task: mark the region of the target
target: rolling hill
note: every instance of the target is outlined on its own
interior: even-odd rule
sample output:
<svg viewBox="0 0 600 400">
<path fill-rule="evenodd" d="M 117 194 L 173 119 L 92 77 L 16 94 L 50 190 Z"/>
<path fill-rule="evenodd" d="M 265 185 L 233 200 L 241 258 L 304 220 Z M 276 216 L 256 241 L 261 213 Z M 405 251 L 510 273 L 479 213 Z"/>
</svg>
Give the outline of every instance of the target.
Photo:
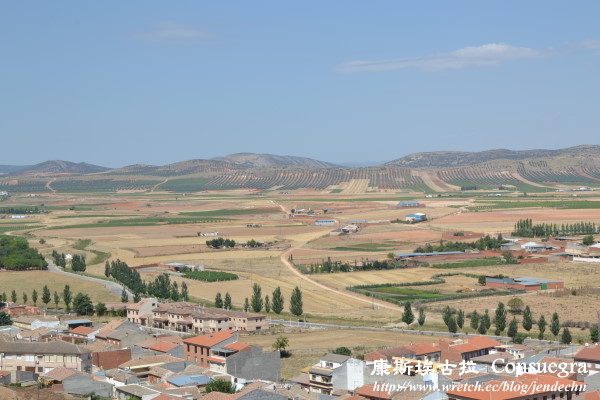
<svg viewBox="0 0 600 400">
<path fill-rule="evenodd" d="M 465 167 L 497 160 L 519 160 L 561 158 L 569 158 L 572 162 L 576 159 L 585 160 L 591 157 L 600 157 L 600 145 L 583 145 L 564 149 L 554 150 L 532 150 L 518 151 L 503 149 L 499 149 L 477 152 L 469 152 L 447 151 L 414 153 L 386 163 L 383 165 L 392 166 L 414 168 L 440 168 Z"/>
<path fill-rule="evenodd" d="M 214 160 L 218 160 L 230 162 L 236 164 L 240 164 L 245 167 L 250 168 L 274 167 L 291 166 L 297 166 L 317 168 L 330 168 L 339 167 L 338 165 L 305 157 L 289 156 L 282 156 L 270 154 L 244 153 L 237 153 L 221 157 L 214 158 Z"/>
<path fill-rule="evenodd" d="M 486 190 L 499 189 L 524 192 L 541 192 L 566 187 L 600 187 L 600 146 L 589 145 L 557 150 L 514 151 L 502 149 L 479 152 L 436 152 L 412 154 L 379 166 L 350 168 L 301 157 L 241 153 L 210 160 L 200 159 L 190 160 L 159 166 L 138 164 L 112 170 L 94 165 L 61 161 L 50 161 L 33 166 L 18 168 L 11 167 L 7 174 L 0 176 L 0 190 L 11 192 L 101 192 L 121 190 L 144 190 L 182 192 L 237 189 L 280 190 L 312 189 L 327 193 L 422 192 L 429 193 L 468 190 Z"/>
</svg>

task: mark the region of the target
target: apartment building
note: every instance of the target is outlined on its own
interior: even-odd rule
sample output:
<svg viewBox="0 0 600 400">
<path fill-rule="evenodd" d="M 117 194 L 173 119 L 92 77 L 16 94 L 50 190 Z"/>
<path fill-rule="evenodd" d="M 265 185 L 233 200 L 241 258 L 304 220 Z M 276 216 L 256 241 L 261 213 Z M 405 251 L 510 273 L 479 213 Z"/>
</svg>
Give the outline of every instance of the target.
<svg viewBox="0 0 600 400">
<path fill-rule="evenodd" d="M 193 303 L 186 302 L 166 303 L 153 308 L 150 313 L 145 312 L 151 303 L 139 304 L 149 299 L 145 299 L 127 308 L 127 317 L 129 321 L 162 329 L 168 329 L 180 332 L 193 333 L 199 334 L 229 330 L 253 332 L 251 331 L 265 330 L 269 328 L 268 321 L 264 315 L 214 308 L 205 308 Z"/>
</svg>

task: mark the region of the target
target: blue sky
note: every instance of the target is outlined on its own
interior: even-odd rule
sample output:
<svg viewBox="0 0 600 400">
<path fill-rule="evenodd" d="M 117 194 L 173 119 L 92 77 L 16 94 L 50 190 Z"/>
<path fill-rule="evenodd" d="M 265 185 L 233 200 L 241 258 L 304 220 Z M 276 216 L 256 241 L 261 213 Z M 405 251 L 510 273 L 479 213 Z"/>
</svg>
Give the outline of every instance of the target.
<svg viewBox="0 0 600 400">
<path fill-rule="evenodd" d="M 481 1 L 276 1 L 203 1 L 3 2 L 0 6 L 0 126 L 4 144 L 0 164 L 28 164 L 53 159 L 83 161 L 113 167 L 137 163 L 162 164 L 195 158 L 209 158 L 237 152 L 256 152 L 304 156 L 336 162 L 390 160 L 417 151 L 554 148 L 599 143 L 600 109 L 600 2 L 518 1 L 489 2 Z"/>
</svg>

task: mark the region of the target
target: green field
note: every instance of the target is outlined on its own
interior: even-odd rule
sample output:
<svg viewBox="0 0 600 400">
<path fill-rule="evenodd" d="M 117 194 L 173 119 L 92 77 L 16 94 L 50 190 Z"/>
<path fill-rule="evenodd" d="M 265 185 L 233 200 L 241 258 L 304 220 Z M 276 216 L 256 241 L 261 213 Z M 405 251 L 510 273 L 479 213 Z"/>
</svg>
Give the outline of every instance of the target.
<svg viewBox="0 0 600 400">
<path fill-rule="evenodd" d="M 248 209 L 224 209 L 207 211 L 191 212 L 183 212 L 178 215 L 193 216 L 215 217 L 218 216 L 234 216 L 247 215 L 266 214 L 279 213 L 282 211 L 278 208 L 252 208 Z"/>
<path fill-rule="evenodd" d="M 58 229 L 92 228 L 114 227 L 135 226 L 152 226 L 172 224 L 185 224 L 200 223 L 221 222 L 227 220 L 222 218 L 141 218 L 139 219 L 126 219 L 116 220 L 98 221 L 95 223 L 80 224 L 63 226 L 57 226 L 49 228 L 53 230 Z"/>
<path fill-rule="evenodd" d="M 0 234 L 3 234 L 7 232 L 19 230 L 24 230 L 42 228 L 45 226 L 41 225 L 28 225 L 22 226 L 24 225 L 5 226 L 5 224 L 1 224 L 3 225 L 0 225 Z"/>
<path fill-rule="evenodd" d="M 219 271 L 185 271 L 184 274 L 186 278 L 208 282 L 226 281 L 233 280 L 238 280 L 238 275 L 230 273 Z"/>
<path fill-rule="evenodd" d="M 477 201 L 476 203 L 481 205 L 467 207 L 467 209 L 474 211 L 484 210 L 499 209 L 524 208 L 546 208 L 569 209 L 596 209 L 600 208 L 600 201 L 577 200 L 557 201 L 538 201 L 534 200 L 512 201 Z"/>
<path fill-rule="evenodd" d="M 388 243 L 362 243 L 353 245 L 345 246 L 340 246 L 332 248 L 329 250 L 344 251 L 355 251 L 378 252 L 387 251 L 397 249 L 398 247 L 409 243 L 399 242 L 390 242 Z"/>
</svg>

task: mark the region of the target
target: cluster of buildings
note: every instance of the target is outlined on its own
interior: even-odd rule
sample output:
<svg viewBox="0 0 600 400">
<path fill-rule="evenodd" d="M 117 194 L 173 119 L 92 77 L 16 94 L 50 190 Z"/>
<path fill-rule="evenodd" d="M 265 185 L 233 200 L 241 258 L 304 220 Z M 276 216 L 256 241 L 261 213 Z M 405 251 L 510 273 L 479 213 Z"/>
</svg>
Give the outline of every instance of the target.
<svg viewBox="0 0 600 400">
<path fill-rule="evenodd" d="M 355 357 L 330 353 L 323 356 L 315 363 L 298 370 L 299 375 L 282 381 L 280 352 L 261 348 L 246 342 L 245 336 L 269 329 L 268 323 L 263 315 L 203 307 L 185 302 L 160 304 L 157 300 L 148 298 L 127 306 L 127 318 L 99 325 L 90 320 L 30 314 L 37 310 L 6 305 L 13 312 L 15 325 L 0 330 L 0 384 L 28 386 L 43 384 L 42 393 L 83 396 L 93 393 L 108 399 L 175 400 L 179 399 L 224 400 L 294 400 L 298 399 L 381 400 L 385 399 L 444 400 L 519 400 L 598 399 L 600 388 L 600 346 L 571 347 L 555 355 L 556 346 L 532 348 L 525 345 L 505 344 L 483 335 L 460 338 L 440 338 L 436 341 L 381 348 Z M 207 386 L 217 380 L 225 380 L 238 389 L 237 393 L 207 392 Z M 526 391 L 516 390 L 520 387 L 528 387 Z"/>
<path fill-rule="evenodd" d="M 216 308 L 206 308 L 193 303 L 185 302 L 158 304 L 157 299 L 146 298 L 137 303 L 127 306 L 127 320 L 138 325 L 181 332 L 198 334 L 203 333 L 217 332 L 225 330 L 252 332 L 269 329 L 269 323 L 264 315 Z"/>
<path fill-rule="evenodd" d="M 432 344 L 426 342 L 382 349 L 368 353 L 361 359 L 334 354 L 329 354 L 321 358 L 319 362 L 305 369 L 303 373 L 288 382 L 298 385 L 309 393 L 318 394 L 314 399 L 382 400 L 505 400 L 595 400 L 600 398 L 600 345 L 586 346 L 566 356 L 563 350 L 560 355 L 554 355 L 554 350 L 544 349 L 535 350 L 525 345 L 515 344 L 504 344 L 484 336 L 455 339 L 442 338 Z"/>
<path fill-rule="evenodd" d="M 74 319 L 68 316 L 45 316 L 35 307 L 4 304 L 2 311 L 12 314 L 14 325 L 0 328 L 0 384 L 26 386 L 44 385 L 42 392 L 78 396 L 93 393 L 106 399 L 146 399 L 150 400 L 195 399 L 262 399 L 285 400 L 294 396 L 278 394 L 287 391 L 280 383 L 280 351 L 267 351 L 242 341 L 240 335 L 268 329 L 268 323 L 263 315 L 203 307 L 187 302 L 162 304 L 155 299 L 148 298 L 127 306 L 127 320 L 115 320 L 101 326 L 88 319 Z M 205 386 L 216 380 L 226 380 L 240 391 L 234 395 L 205 393 Z"/>
</svg>

